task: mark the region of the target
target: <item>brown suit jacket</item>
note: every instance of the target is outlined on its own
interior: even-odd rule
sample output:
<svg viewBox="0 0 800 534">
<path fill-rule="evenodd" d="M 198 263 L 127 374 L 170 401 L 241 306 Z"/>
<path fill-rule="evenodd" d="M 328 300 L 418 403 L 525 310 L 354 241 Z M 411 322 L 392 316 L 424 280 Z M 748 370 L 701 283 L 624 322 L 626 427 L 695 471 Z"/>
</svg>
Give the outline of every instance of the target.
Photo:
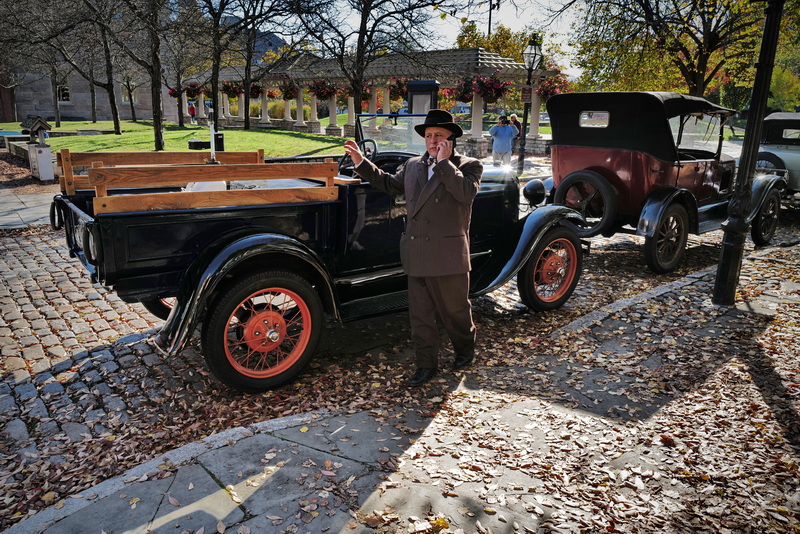
<svg viewBox="0 0 800 534">
<path fill-rule="evenodd" d="M 379 189 L 391 194 L 405 194 L 407 206 L 406 230 L 400 241 L 401 260 L 405 271 L 409 276 L 421 277 L 440 276 L 470 272 L 469 233 L 473 200 L 478 192 L 483 166 L 479 160 L 455 153 L 449 159 L 435 164 L 433 176 L 428 180 L 427 155 L 409 159 L 395 174 L 390 174 L 377 168 L 373 163 L 365 158 L 356 168 L 356 173 Z"/>
</svg>

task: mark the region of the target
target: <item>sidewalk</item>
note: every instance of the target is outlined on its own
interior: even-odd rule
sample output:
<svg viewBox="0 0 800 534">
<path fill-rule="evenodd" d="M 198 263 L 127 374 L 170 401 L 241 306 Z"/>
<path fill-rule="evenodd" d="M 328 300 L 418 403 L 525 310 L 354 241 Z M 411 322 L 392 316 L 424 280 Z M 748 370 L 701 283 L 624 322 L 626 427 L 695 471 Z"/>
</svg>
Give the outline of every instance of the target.
<svg viewBox="0 0 800 534">
<path fill-rule="evenodd" d="M 50 223 L 49 214 L 50 205 L 54 195 L 51 193 L 18 195 L 0 186 L 0 229 L 24 228 L 29 225 L 45 225 Z"/>
</svg>

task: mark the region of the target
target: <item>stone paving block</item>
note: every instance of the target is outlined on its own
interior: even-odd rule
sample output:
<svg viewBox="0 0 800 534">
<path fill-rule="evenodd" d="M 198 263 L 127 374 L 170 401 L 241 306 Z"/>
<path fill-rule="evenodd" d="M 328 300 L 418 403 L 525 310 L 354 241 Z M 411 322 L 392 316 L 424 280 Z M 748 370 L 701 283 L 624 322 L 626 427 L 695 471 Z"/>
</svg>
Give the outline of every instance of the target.
<svg viewBox="0 0 800 534">
<path fill-rule="evenodd" d="M 233 446 L 207 452 L 198 457 L 198 461 L 226 486 L 232 486 L 245 507 L 250 513 L 283 516 L 287 514 L 280 509 L 281 503 L 295 503 L 314 498 L 325 499 L 334 485 L 345 490 L 349 479 L 354 489 L 364 489 L 364 484 L 371 485 L 378 482 L 377 476 L 368 476 L 370 471 L 366 465 L 339 457 L 332 454 L 292 443 L 268 434 L 260 434 L 239 441 Z M 331 501 L 331 507 L 341 509 L 340 505 Z"/>
<path fill-rule="evenodd" d="M 119 491 L 97 501 L 86 508 L 82 512 L 63 519 L 43 531 L 47 534 L 85 534 L 90 527 L 93 532 L 121 533 L 126 532 L 147 532 L 152 519 L 156 515 L 166 499 L 165 495 L 168 491 L 174 479 L 165 479 L 132 484 Z"/>
<path fill-rule="evenodd" d="M 299 427 L 294 427 L 275 432 L 275 435 L 316 449 L 328 451 L 336 455 L 367 463 L 380 464 L 390 458 L 403 453 L 414 439 L 418 438 L 432 419 L 422 418 L 413 410 L 399 410 L 385 413 L 363 412 L 353 416 L 329 418 Z"/>
</svg>

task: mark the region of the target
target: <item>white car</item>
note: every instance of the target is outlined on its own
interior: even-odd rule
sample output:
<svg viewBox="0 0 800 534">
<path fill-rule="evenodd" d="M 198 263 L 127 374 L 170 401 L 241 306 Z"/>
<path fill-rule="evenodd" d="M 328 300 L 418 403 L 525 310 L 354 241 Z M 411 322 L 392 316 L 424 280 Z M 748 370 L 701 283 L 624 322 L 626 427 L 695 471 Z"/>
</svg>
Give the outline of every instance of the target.
<svg viewBox="0 0 800 534">
<path fill-rule="evenodd" d="M 795 207 L 800 207 L 800 113 L 779 112 L 771 114 L 764 119 L 762 138 L 757 157 L 756 168 L 767 172 L 782 171 L 777 173 L 783 175 L 787 183 L 787 187 L 783 192 L 785 198 Z"/>
</svg>

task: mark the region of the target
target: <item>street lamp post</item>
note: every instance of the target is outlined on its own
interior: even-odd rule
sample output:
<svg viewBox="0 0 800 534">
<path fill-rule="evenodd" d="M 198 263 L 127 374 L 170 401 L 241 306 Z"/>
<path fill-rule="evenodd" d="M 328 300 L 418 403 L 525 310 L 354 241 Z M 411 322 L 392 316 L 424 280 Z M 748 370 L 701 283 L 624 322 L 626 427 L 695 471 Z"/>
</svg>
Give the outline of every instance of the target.
<svg viewBox="0 0 800 534">
<path fill-rule="evenodd" d="M 746 234 L 750 225 L 746 219 L 750 209 L 752 187 L 759 142 L 761 135 L 778 41 L 784 0 L 766 0 L 764 31 L 756 71 L 742 152 L 736 178 L 733 198 L 729 205 L 729 217 L 723 225 L 724 233 L 720 257 L 712 300 L 713 304 L 732 306 L 735 302 L 735 294 L 739 279 L 743 257 Z"/>
<path fill-rule="evenodd" d="M 519 154 L 518 163 L 518 175 L 522 174 L 524 166 L 527 132 L 527 121 L 531 106 L 532 94 L 533 88 L 531 87 L 532 75 L 532 71 L 538 67 L 542 58 L 541 45 L 538 37 L 535 33 L 523 52 L 523 60 L 527 70 L 527 79 L 526 86 L 523 93 L 527 92 L 527 99 L 524 99 L 524 107 L 522 127 L 520 134 Z"/>
</svg>

